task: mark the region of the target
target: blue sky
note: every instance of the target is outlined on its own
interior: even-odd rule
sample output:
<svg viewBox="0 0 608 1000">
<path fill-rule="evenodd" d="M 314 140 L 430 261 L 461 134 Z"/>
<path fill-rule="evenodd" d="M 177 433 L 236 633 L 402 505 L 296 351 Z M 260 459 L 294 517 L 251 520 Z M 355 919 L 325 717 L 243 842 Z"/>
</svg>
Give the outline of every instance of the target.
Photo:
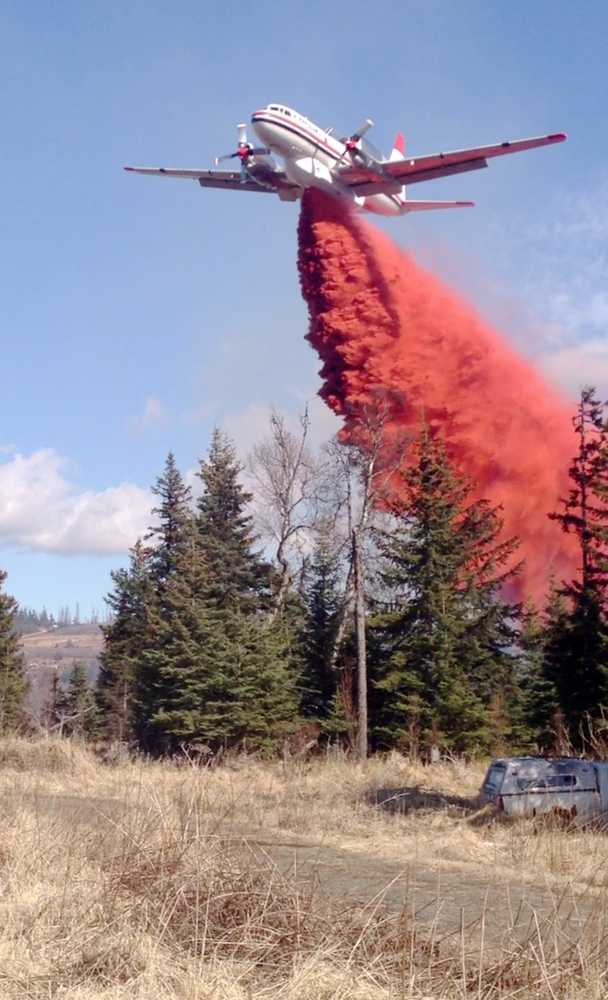
<svg viewBox="0 0 608 1000">
<path fill-rule="evenodd" d="M 9 589 L 25 605 L 100 607 L 113 568 L 147 520 L 148 490 L 172 448 L 184 473 L 205 453 L 214 423 L 227 427 L 243 453 L 262 431 L 270 403 L 294 414 L 318 390 L 317 360 L 304 339 L 307 322 L 295 271 L 297 208 L 267 197 L 201 191 L 195 184 L 129 176 L 120 169 L 124 163 L 210 166 L 214 156 L 234 149 L 237 123 L 271 100 L 286 102 L 320 123 L 347 132 L 369 114 L 376 122 L 372 141 L 387 149 L 401 127 L 412 153 L 424 153 L 560 130 L 570 132 L 568 144 L 495 162 L 488 170 L 417 187 L 416 197 L 473 198 L 475 210 L 382 221 L 382 228 L 466 295 L 557 382 L 572 392 L 589 380 L 608 392 L 608 262 L 607 89 L 605 58 L 608 10 L 604 3 L 403 1 L 384 3 L 379 14 L 364 2 L 288 4 L 118 2 L 5 2 L 0 13 L 1 117 L 3 128 L 2 241 L 0 245 L 3 315 L 0 446 L 0 565 L 9 570 Z M 313 410 L 319 440 L 331 432 L 332 422 L 319 403 Z"/>
</svg>

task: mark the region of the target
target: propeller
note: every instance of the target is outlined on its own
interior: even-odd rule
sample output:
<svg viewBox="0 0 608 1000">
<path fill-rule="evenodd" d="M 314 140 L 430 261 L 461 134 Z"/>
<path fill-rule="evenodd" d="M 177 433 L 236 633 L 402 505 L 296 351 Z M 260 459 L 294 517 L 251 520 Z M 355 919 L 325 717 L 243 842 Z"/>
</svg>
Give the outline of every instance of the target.
<svg viewBox="0 0 608 1000">
<path fill-rule="evenodd" d="M 359 147 L 359 143 L 362 137 L 374 126 L 374 121 L 368 118 L 349 136 L 343 139 L 344 145 L 344 150 L 336 166 L 339 166 L 348 153 L 353 160 L 358 156 L 362 156 Z"/>
<path fill-rule="evenodd" d="M 215 165 L 233 158 L 238 158 L 240 162 L 241 181 L 245 181 L 247 177 L 247 166 L 249 158 L 256 155 L 271 155 L 271 150 L 265 147 L 255 147 L 247 141 L 246 124 L 240 124 L 237 126 L 238 132 L 238 142 L 236 151 L 232 153 L 215 158 Z"/>
</svg>

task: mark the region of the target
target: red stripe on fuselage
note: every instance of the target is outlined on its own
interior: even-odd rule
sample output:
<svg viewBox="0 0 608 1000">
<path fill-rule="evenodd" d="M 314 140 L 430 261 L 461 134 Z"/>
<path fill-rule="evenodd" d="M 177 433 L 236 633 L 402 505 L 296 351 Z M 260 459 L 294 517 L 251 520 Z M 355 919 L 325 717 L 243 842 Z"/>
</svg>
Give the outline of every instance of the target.
<svg viewBox="0 0 608 1000">
<path fill-rule="evenodd" d="M 286 131 L 291 132 L 311 143 L 315 149 L 320 150 L 328 154 L 337 161 L 340 159 L 340 155 L 328 144 L 324 142 L 315 134 L 307 130 L 297 122 L 292 120 L 288 121 L 283 117 L 271 113 L 266 111 L 255 112 L 252 118 L 253 125 L 258 121 L 281 127 Z"/>
</svg>

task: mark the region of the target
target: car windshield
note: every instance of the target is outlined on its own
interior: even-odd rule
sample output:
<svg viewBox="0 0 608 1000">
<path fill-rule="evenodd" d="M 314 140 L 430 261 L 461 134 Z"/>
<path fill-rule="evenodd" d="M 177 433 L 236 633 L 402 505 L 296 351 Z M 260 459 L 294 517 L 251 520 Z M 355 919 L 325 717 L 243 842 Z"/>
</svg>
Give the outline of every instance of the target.
<svg viewBox="0 0 608 1000">
<path fill-rule="evenodd" d="M 506 770 L 504 765 L 494 765 L 490 767 L 484 783 L 484 787 L 485 791 L 491 794 L 500 791 Z"/>
</svg>

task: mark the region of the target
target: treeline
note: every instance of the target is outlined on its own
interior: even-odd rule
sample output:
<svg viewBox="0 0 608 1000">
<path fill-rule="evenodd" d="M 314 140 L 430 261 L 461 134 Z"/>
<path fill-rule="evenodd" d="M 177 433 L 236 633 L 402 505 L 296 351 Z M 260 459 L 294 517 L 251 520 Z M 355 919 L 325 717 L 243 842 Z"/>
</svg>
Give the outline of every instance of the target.
<svg viewBox="0 0 608 1000">
<path fill-rule="evenodd" d="M 15 614 L 14 621 L 14 628 L 21 634 L 26 634 L 49 629 L 55 626 L 57 623 L 52 613 L 50 615 L 44 607 L 40 613 L 31 608 L 19 605 Z"/>
<path fill-rule="evenodd" d="M 157 501 L 150 531 L 131 550 L 129 567 L 112 573 L 111 622 L 103 627 L 105 641 L 95 693 L 87 689 L 86 675 L 75 677 L 53 695 L 49 719 L 63 719 L 62 730 L 125 741 L 154 756 L 196 750 L 211 754 L 233 746 L 268 753 L 313 742 L 338 741 L 361 754 L 397 748 L 409 754 L 601 751 L 608 694 L 608 430 L 606 409 L 591 389 L 583 390 L 575 419 L 570 492 L 550 516 L 577 539 L 581 570 L 572 581 L 548 580 L 545 607 L 510 600 L 521 567 L 517 539 L 505 538 L 500 508 L 475 498 L 474 485 L 451 463 L 442 440 L 423 426 L 416 440 L 397 440 L 389 434 L 390 400 L 381 399 L 364 415 L 356 443 L 333 442 L 315 456 L 308 445 L 308 419 L 295 434 L 274 414 L 267 438 L 254 449 L 244 476 L 231 441 L 216 430 L 207 456 L 199 463 L 195 496 L 170 454 L 153 490 Z M 2 595 L 0 607 L 0 699 L 0 725 L 16 724 L 23 679 L 11 624 L 11 599 Z"/>
<path fill-rule="evenodd" d="M 13 625 L 20 634 L 27 634 L 59 627 L 84 624 L 89 625 L 96 625 L 100 623 L 99 612 L 94 608 L 89 615 L 81 615 L 79 602 L 72 611 L 69 605 L 61 606 L 56 616 L 44 607 L 39 612 L 29 607 L 18 605 Z"/>
</svg>

